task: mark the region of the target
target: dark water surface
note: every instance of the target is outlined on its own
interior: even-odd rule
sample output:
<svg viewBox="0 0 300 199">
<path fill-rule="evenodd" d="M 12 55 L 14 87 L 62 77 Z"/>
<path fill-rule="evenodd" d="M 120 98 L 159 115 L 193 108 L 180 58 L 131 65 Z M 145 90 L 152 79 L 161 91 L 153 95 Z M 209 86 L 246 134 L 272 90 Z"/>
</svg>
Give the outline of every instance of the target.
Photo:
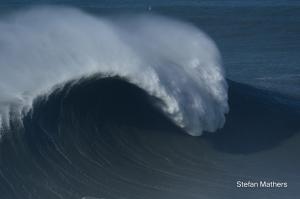
<svg viewBox="0 0 300 199">
<path fill-rule="evenodd" d="M 91 197 L 113 199 L 121 198 L 136 199 L 156 199 L 233 198 L 270 198 L 287 199 L 298 198 L 300 183 L 300 147 L 300 107 L 299 103 L 300 91 L 300 6 L 293 1 L 268 1 L 244 4 L 239 1 L 233 1 L 229 4 L 220 3 L 216 6 L 208 2 L 185 3 L 178 1 L 170 6 L 167 1 L 165 5 L 143 2 L 137 6 L 133 6 L 129 3 L 119 7 L 98 5 L 91 1 L 85 4 L 79 2 L 67 3 L 78 6 L 87 11 L 99 15 L 151 12 L 174 17 L 194 23 L 210 35 L 217 44 L 221 52 L 229 81 L 229 101 L 230 109 L 225 126 L 215 134 L 206 134 L 201 137 L 193 137 L 189 136 L 176 127 L 155 108 L 147 93 L 134 86 L 119 79 L 89 80 L 69 90 L 53 93 L 47 103 L 41 99 L 36 101 L 34 110 L 24 119 L 24 129 L 14 125 L 0 145 L 0 199 L 78 199 Z M 238 180 L 288 182 L 288 188 L 235 188 Z M 1 1 L 1 14 L 22 8 L 24 4 L 17 1 L 13 2 Z"/>
</svg>

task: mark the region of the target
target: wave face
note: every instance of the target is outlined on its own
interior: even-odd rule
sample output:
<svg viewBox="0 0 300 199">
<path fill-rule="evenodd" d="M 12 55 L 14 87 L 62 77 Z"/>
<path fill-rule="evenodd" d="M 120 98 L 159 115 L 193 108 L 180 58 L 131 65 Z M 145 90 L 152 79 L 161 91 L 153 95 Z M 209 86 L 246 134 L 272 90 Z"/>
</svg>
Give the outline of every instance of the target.
<svg viewBox="0 0 300 199">
<path fill-rule="evenodd" d="M 188 136 L 154 106 L 148 92 L 118 77 L 100 78 L 95 77 L 82 80 L 75 85 L 71 82 L 53 91 L 46 101 L 41 97 L 34 101 L 33 107 L 23 120 L 24 128 L 15 128 L 12 124 L 10 136 L 4 136 L 0 145 L 0 199 L 92 199 L 96 198 L 119 199 L 191 199 L 208 198 L 215 199 L 236 197 L 249 199 L 258 198 L 291 198 L 299 193 L 300 180 L 294 174 L 299 172 L 300 114 L 299 102 L 281 95 L 228 80 L 230 113 L 226 117 L 226 125 L 216 133 L 212 133 L 199 137 Z M 275 193 L 262 188 L 255 191 L 248 189 L 235 189 L 235 182 L 243 178 L 259 181 L 263 178 L 273 180 L 275 174 L 277 179 L 283 179 L 289 183 L 289 188 Z"/>
<path fill-rule="evenodd" d="M 71 81 L 75 86 L 82 79 L 97 75 L 104 77 L 118 76 L 146 91 L 151 97 L 161 99 L 159 104 L 156 100 L 156 105 L 170 119 L 179 126 L 185 129 L 189 135 L 201 135 L 203 131 L 212 132 L 223 126 L 225 119 L 224 114 L 228 112 L 227 95 L 227 86 L 224 76 L 219 53 L 213 41 L 201 31 L 192 25 L 158 16 L 136 16 L 119 19 L 111 19 L 92 16 L 74 8 L 48 7 L 40 7 L 19 12 L 1 19 L 0 24 L 0 65 L 1 69 L 0 78 L 0 120 L 2 128 L 8 128 L 11 121 L 16 119 L 21 120 L 32 107 L 33 100 L 42 96 L 45 101 L 54 88 L 62 88 L 66 83 Z"/>
</svg>

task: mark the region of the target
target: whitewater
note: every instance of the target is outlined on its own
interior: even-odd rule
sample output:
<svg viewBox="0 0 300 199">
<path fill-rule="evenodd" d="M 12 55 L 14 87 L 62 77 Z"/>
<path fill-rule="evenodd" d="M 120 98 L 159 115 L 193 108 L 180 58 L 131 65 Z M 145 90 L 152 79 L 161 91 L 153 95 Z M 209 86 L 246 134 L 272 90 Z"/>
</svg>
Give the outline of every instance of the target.
<svg viewBox="0 0 300 199">
<path fill-rule="evenodd" d="M 189 134 L 194 136 L 201 135 L 203 131 L 214 132 L 225 124 L 225 115 L 229 110 L 227 99 L 227 86 L 219 52 L 213 40 L 200 30 L 191 24 L 160 16 L 148 15 L 139 15 L 113 18 L 93 16 L 75 8 L 59 7 L 37 7 L 16 12 L 1 18 L 0 25 L 0 123 L 2 135 L 8 129 L 12 121 L 22 122 L 22 118 L 31 110 L 35 99 L 40 98 L 44 100 L 56 89 L 63 88 L 66 83 L 71 82 L 75 85 L 84 79 L 94 76 L 101 78 L 117 76 L 121 77 L 143 89 L 151 96 L 159 101 L 155 101 L 157 107 L 173 122 L 184 129 Z"/>
</svg>

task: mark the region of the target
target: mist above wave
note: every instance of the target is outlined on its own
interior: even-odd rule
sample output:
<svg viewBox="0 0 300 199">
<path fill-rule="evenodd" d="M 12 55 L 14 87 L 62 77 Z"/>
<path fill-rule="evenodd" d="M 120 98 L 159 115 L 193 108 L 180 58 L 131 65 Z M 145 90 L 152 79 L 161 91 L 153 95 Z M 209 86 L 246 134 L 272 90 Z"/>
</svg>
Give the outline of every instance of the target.
<svg viewBox="0 0 300 199">
<path fill-rule="evenodd" d="M 158 16 L 141 15 L 115 19 L 92 16 L 77 9 L 62 7 L 37 7 L 17 12 L 9 16 L 3 17 L 0 21 L 0 123 L 1 127 L 9 127 L 9 121 L 13 118 L 21 119 L 32 107 L 33 100 L 39 96 L 47 97 L 54 87 L 61 86 L 66 82 L 99 74 L 106 76 L 121 76 L 145 90 L 151 95 L 161 99 L 163 103 L 157 105 L 171 120 L 184 129 L 191 135 L 201 135 L 203 131 L 212 132 L 223 126 L 225 119 L 224 114 L 228 111 L 227 96 L 227 87 L 218 50 L 212 40 L 197 28 L 189 24 Z"/>
</svg>

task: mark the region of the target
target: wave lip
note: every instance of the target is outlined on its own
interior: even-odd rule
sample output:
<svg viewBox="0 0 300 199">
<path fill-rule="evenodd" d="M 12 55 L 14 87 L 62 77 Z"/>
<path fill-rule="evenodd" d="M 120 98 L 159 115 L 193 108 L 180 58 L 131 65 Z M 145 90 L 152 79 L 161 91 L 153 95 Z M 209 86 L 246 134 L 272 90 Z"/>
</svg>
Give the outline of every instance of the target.
<svg viewBox="0 0 300 199">
<path fill-rule="evenodd" d="M 228 112 L 227 95 L 227 86 L 218 50 L 213 41 L 197 28 L 189 24 L 158 16 L 141 15 L 120 20 L 92 16 L 74 8 L 50 7 L 38 7 L 18 12 L 0 21 L 0 41 L 1 45 L 0 50 L 0 116 L 1 126 L 8 126 L 12 115 L 21 118 L 30 110 L 33 100 L 40 96 L 46 96 L 50 94 L 54 87 L 59 87 L 72 80 L 81 79 L 97 74 L 104 76 L 119 76 L 145 90 L 151 95 L 160 99 L 162 103 L 156 104 L 171 120 L 184 129 L 191 135 L 201 135 L 203 131 L 212 132 L 223 126 L 225 119 L 224 114 Z"/>
</svg>

